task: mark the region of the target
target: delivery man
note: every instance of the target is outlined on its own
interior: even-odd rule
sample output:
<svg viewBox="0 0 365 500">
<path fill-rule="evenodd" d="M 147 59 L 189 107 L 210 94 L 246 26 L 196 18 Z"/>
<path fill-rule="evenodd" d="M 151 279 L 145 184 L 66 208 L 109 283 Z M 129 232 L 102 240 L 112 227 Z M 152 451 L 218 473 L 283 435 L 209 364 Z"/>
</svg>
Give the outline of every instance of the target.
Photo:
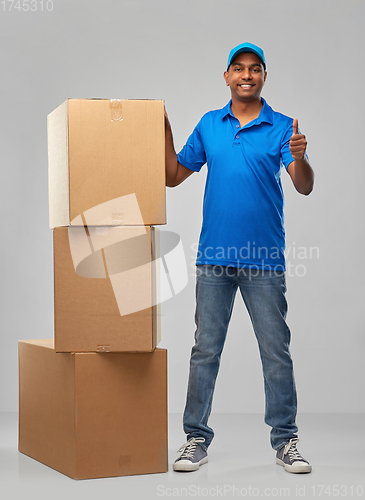
<svg viewBox="0 0 365 500">
<path fill-rule="evenodd" d="M 265 56 L 261 48 L 247 42 L 231 49 L 224 78 L 231 91 L 231 100 L 224 108 L 206 113 L 199 122 L 179 154 L 175 152 L 171 127 L 166 113 L 166 186 L 175 187 L 207 163 L 207 174 L 203 207 L 203 220 L 196 263 L 197 277 L 196 287 L 195 344 L 191 353 L 189 379 L 183 425 L 188 441 L 179 449 L 183 452 L 173 465 L 175 471 L 194 471 L 208 461 L 207 450 L 215 434 L 208 425 L 216 379 L 236 292 L 238 287 L 249 313 L 258 343 L 264 378 L 265 400 L 265 421 L 271 428 L 270 437 L 271 445 L 276 451 L 276 462 L 292 473 L 311 473 L 311 466 L 299 453 L 296 447 L 298 441 L 296 420 L 297 397 L 290 349 L 290 331 L 286 321 L 287 312 L 285 270 L 284 198 L 280 177 L 282 165 L 287 170 L 297 191 L 306 196 L 313 190 L 314 174 L 306 154 L 306 137 L 298 131 L 298 121 L 273 110 L 260 95 L 267 77 Z M 242 397 L 240 384 L 233 381 L 236 397 Z"/>
</svg>

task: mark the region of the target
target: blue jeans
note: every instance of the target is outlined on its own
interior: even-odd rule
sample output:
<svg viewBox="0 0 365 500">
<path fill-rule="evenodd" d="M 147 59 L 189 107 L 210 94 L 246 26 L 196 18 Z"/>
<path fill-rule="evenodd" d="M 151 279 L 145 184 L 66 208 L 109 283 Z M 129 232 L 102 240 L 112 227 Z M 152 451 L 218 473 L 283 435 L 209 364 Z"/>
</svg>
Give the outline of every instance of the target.
<svg viewBox="0 0 365 500">
<path fill-rule="evenodd" d="M 271 426 L 270 441 L 273 449 L 279 449 L 292 438 L 296 436 L 298 429 L 295 422 L 297 407 L 297 401 L 292 359 L 289 352 L 290 332 L 285 320 L 287 312 L 285 272 L 209 265 L 197 265 L 197 271 L 195 320 L 196 324 L 195 343 L 191 353 L 190 369 L 186 405 L 183 418 L 184 430 L 188 438 L 201 436 L 205 438 L 205 448 L 209 446 L 215 433 L 207 424 L 211 412 L 214 389 L 224 343 L 238 286 L 248 311 L 258 343 L 263 371 L 265 395 L 265 423 Z"/>
</svg>

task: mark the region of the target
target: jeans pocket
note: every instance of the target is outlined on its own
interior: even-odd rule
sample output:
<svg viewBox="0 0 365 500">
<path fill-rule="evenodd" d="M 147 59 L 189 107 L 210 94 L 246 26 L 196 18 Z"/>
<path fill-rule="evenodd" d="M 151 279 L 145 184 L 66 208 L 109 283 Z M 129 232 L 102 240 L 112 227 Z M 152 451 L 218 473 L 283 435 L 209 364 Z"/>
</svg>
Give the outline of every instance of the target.
<svg viewBox="0 0 365 500">
<path fill-rule="evenodd" d="M 196 265 L 196 275 L 197 277 L 204 276 L 208 277 L 211 275 L 212 269 L 214 266 L 207 264 L 198 264 L 200 265 Z"/>
</svg>

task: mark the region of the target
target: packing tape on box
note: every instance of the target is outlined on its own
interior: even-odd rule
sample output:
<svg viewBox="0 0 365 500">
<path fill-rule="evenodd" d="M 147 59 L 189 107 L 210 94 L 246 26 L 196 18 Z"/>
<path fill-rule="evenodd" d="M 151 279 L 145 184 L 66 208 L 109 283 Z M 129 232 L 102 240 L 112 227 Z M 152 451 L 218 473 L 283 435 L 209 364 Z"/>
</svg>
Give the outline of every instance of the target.
<svg viewBox="0 0 365 500">
<path fill-rule="evenodd" d="M 87 210 L 73 219 L 71 222 L 71 226 L 82 226 L 86 224 L 88 226 L 94 226 L 99 225 L 103 226 L 114 225 L 131 225 L 133 220 L 133 226 L 143 226 L 144 222 L 135 193 L 131 193 L 108 201 L 93 207 Z"/>
<path fill-rule="evenodd" d="M 123 120 L 122 107 L 122 100 L 120 99 L 110 99 L 111 121 L 121 121 Z"/>
<path fill-rule="evenodd" d="M 150 239 L 145 227 L 123 226 L 96 227 L 70 226 L 68 230 L 69 241 L 72 259 L 75 271 L 81 277 L 92 279 L 104 279 L 109 278 L 116 298 L 120 314 L 124 315 L 134 313 L 166 301 L 183 290 L 187 284 L 188 278 L 185 256 L 180 236 L 170 231 L 159 231 L 162 250 L 161 255 L 154 255 L 153 243 Z M 150 234 L 153 241 L 154 235 L 153 229 Z"/>
<path fill-rule="evenodd" d="M 96 350 L 96 352 L 111 352 L 110 345 L 97 345 Z"/>
</svg>

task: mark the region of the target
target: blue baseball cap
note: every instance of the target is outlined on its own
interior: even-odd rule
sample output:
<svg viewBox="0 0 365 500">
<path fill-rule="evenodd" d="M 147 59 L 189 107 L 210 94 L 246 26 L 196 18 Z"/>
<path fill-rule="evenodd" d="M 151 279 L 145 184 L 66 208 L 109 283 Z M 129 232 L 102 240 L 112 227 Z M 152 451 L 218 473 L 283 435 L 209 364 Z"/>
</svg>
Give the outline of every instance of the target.
<svg viewBox="0 0 365 500">
<path fill-rule="evenodd" d="M 237 46 L 231 50 L 229 54 L 227 66 L 227 70 L 236 56 L 241 53 L 248 52 L 250 52 L 256 54 L 261 60 L 264 66 L 265 71 L 266 69 L 266 63 L 264 53 L 262 49 L 255 45 L 248 42 L 246 42 Z"/>
</svg>

